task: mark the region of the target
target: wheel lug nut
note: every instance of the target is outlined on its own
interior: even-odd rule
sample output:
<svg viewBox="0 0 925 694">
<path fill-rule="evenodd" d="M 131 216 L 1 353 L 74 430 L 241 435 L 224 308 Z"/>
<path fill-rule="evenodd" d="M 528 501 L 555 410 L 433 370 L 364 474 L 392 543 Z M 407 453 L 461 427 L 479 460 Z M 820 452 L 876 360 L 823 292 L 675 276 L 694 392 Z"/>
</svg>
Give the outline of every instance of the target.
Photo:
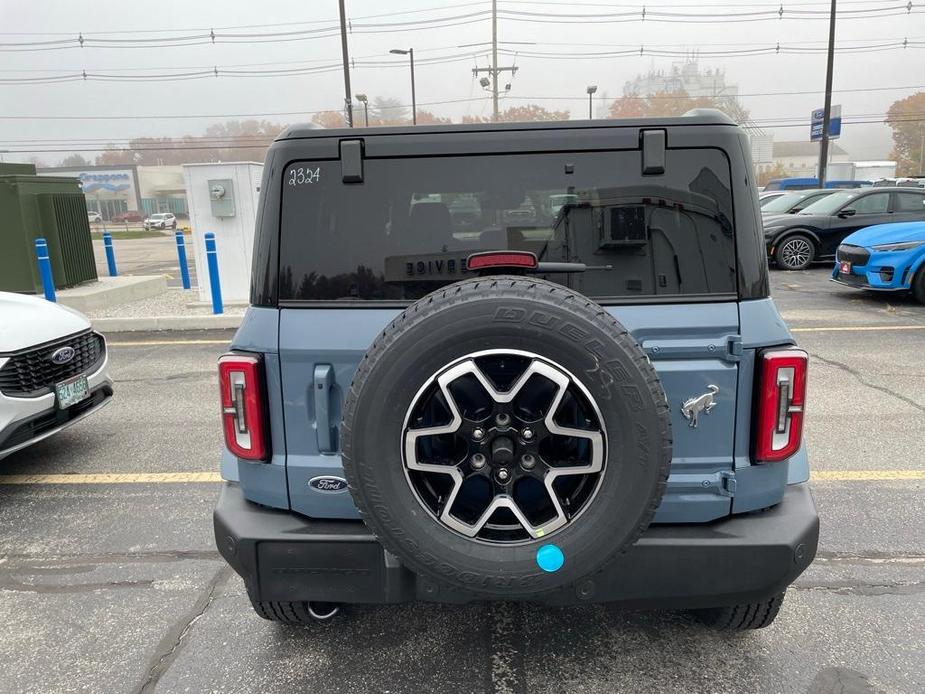
<svg viewBox="0 0 925 694">
<path fill-rule="evenodd" d="M 509 415 L 505 413 L 501 413 L 496 416 L 496 422 L 498 426 L 508 426 L 511 420 Z"/>
<path fill-rule="evenodd" d="M 510 473 L 507 468 L 499 468 L 496 473 L 499 481 L 503 482 L 507 482 L 510 478 Z"/>
<path fill-rule="evenodd" d="M 521 435 L 524 440 L 529 441 L 533 439 L 534 435 L 533 430 L 528 427 L 526 427 L 522 430 Z"/>
<path fill-rule="evenodd" d="M 474 440 L 481 440 L 484 438 L 485 434 L 484 430 L 481 428 L 475 428 L 472 434 Z"/>
<path fill-rule="evenodd" d="M 476 453 L 471 457 L 470 462 L 473 469 L 478 470 L 484 467 L 486 463 L 486 457 L 480 453 Z"/>
<path fill-rule="evenodd" d="M 521 465 L 524 469 L 529 470 L 534 468 L 536 463 L 535 457 L 531 454 L 524 454 L 521 458 Z"/>
</svg>

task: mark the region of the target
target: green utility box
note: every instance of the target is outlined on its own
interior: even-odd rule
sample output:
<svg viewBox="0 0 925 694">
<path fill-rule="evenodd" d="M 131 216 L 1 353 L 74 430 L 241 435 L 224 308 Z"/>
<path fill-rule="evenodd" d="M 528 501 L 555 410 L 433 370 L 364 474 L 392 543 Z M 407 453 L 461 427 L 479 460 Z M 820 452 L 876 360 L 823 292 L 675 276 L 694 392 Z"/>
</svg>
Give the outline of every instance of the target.
<svg viewBox="0 0 925 694">
<path fill-rule="evenodd" d="M 34 249 L 34 239 L 44 236 L 48 243 L 54 280 L 56 288 L 64 288 L 97 279 L 97 275 L 85 198 L 77 178 L 65 177 L 37 176 L 33 165 L 21 164 L 0 164 L 0 290 L 25 293 L 42 293 L 42 287 Z"/>
</svg>

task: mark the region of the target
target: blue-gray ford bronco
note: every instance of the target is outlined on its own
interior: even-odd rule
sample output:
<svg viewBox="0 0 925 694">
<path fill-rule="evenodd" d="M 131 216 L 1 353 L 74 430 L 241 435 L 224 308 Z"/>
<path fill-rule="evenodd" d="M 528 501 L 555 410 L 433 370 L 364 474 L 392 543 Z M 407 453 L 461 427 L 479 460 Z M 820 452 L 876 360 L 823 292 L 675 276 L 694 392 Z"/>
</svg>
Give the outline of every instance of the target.
<svg viewBox="0 0 925 694">
<path fill-rule="evenodd" d="M 219 369 L 225 448 L 220 462 L 224 485 L 213 517 L 218 550 L 243 579 L 258 615 L 291 624 L 331 618 L 341 605 L 426 601 L 517 600 L 556 605 L 607 602 L 629 607 L 689 610 L 709 626 L 735 630 L 765 627 L 776 617 L 786 589 L 814 558 L 819 537 L 803 430 L 807 361 L 769 297 L 768 269 L 748 140 L 734 123 L 716 111 L 694 111 L 680 118 L 333 130 L 294 126 L 279 136 L 268 151 L 261 187 L 253 259 L 250 307 Z"/>
</svg>

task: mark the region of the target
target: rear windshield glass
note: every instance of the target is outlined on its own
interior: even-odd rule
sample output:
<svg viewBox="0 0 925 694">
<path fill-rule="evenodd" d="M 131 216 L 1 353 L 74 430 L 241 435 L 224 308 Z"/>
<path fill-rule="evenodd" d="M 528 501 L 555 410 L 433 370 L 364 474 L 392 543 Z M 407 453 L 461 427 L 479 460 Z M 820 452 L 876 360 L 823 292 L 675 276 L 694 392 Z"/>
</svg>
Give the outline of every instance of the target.
<svg viewBox="0 0 925 694">
<path fill-rule="evenodd" d="M 280 251 L 280 299 L 316 301 L 347 300 L 407 301 L 416 299 L 442 286 L 473 275 L 465 267 L 471 253 L 495 250 L 532 251 L 541 262 L 584 264 L 583 270 L 539 275 L 600 300 L 663 295 L 734 294 L 736 290 L 734 234 L 728 161 L 719 149 L 667 150 L 666 175 L 643 177 L 639 151 L 460 156 L 365 160 L 363 183 L 343 183 L 340 161 L 299 161 L 284 170 Z"/>
</svg>

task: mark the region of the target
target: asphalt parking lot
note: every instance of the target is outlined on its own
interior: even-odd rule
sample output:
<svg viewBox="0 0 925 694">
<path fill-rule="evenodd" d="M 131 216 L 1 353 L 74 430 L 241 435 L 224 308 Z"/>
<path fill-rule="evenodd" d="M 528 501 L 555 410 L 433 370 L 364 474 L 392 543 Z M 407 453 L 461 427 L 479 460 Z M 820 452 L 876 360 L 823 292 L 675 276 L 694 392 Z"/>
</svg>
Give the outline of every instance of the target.
<svg viewBox="0 0 925 694">
<path fill-rule="evenodd" d="M 166 275 L 168 288 L 182 288 L 177 249 L 174 234 L 168 231 L 161 236 L 154 236 L 147 238 L 120 238 L 118 231 L 113 231 L 113 245 L 118 271 L 121 275 Z M 107 261 L 102 239 L 93 239 L 93 245 L 97 272 L 100 277 L 108 275 Z M 191 286 L 196 287 L 198 283 L 191 236 L 187 234 L 185 238 L 188 270 L 190 274 Z"/>
<path fill-rule="evenodd" d="M 558 609 L 516 604 L 449 606 L 421 604 L 347 609 L 331 623 L 305 628 L 282 627 L 254 615 L 238 577 L 219 559 L 212 542 L 211 511 L 219 486 L 213 481 L 221 440 L 217 417 L 215 363 L 231 333 L 122 334 L 109 336 L 116 397 L 110 406 L 76 427 L 0 462 L 0 691 L 9 692 L 572 692 L 925 692 L 925 375 L 925 308 L 907 300 L 871 296 L 834 286 L 822 267 L 803 273 L 772 273 L 774 296 L 800 343 L 812 354 L 807 430 L 822 532 L 819 558 L 790 590 L 778 621 L 768 629 L 743 635 L 716 635 L 677 613 L 622 612 L 603 605 Z"/>
</svg>

